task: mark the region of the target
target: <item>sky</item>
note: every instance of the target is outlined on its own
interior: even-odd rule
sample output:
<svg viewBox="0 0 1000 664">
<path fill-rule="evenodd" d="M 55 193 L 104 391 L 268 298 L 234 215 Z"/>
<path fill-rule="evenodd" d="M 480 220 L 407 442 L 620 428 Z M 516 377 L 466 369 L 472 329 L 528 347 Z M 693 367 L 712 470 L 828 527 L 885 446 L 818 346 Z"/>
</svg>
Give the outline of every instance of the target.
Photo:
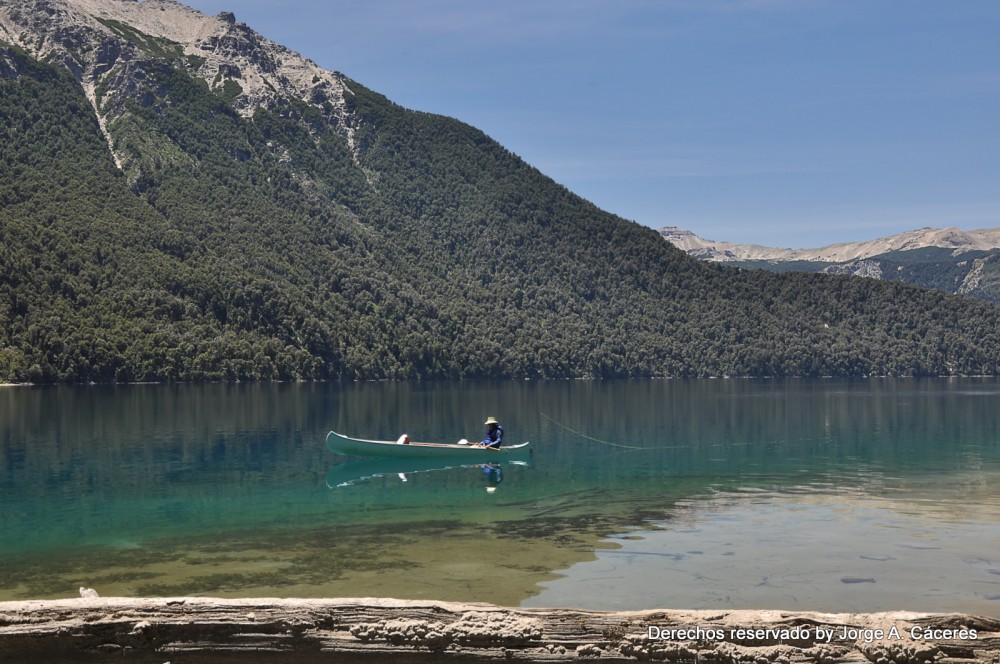
<svg viewBox="0 0 1000 664">
<path fill-rule="evenodd" d="M 993 0 L 417 0 L 182 0 L 207 14 L 229 11 L 259 33 L 412 109 L 450 116 L 477 127 L 553 179 L 607 211 L 650 227 L 679 226 L 707 239 L 800 248 L 871 239 L 927 226 L 970 229 L 1000 227 L 1000 2 Z"/>
</svg>

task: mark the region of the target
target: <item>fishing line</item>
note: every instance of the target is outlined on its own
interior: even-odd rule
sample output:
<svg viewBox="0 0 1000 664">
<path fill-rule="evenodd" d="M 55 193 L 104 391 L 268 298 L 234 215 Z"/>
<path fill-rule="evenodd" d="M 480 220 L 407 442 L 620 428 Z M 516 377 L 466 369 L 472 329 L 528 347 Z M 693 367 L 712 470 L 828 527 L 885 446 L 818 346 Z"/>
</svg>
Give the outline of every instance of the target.
<svg viewBox="0 0 1000 664">
<path fill-rule="evenodd" d="M 676 445 L 645 447 L 626 445 L 598 439 L 571 428 L 557 421 L 543 413 L 539 412 L 540 416 L 559 427 L 585 439 L 604 445 L 617 448 L 629 450 L 678 449 L 691 449 L 695 447 L 736 447 L 749 446 L 753 444 L 748 442 L 742 443 L 724 443 L 710 444 L 702 446 L 697 446 L 689 444 L 685 445 Z"/>
<path fill-rule="evenodd" d="M 643 447 L 633 446 L 615 443 L 595 438 L 578 431 L 558 422 L 552 418 L 543 413 L 539 412 L 539 415 L 550 422 L 576 435 L 588 440 L 604 445 L 617 448 L 633 450 L 644 450 L 657 449 L 653 447 Z"/>
</svg>

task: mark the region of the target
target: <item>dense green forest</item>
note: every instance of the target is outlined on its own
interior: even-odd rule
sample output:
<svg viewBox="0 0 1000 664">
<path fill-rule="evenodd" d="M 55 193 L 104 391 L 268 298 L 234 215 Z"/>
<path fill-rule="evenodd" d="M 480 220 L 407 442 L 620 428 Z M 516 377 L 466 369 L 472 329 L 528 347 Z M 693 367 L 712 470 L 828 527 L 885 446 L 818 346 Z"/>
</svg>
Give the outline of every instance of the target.
<svg viewBox="0 0 1000 664">
<path fill-rule="evenodd" d="M 349 80 L 348 111 L 354 125 L 354 147 L 323 105 L 292 100 L 243 118 L 232 107 L 238 81 L 213 89 L 190 71 L 195 64 L 164 48 L 144 65 L 146 89 L 107 125 L 122 162 L 118 169 L 82 88 L 69 71 L 0 44 L 0 382 L 429 378 L 448 377 L 545 377 L 997 374 L 1000 369 L 1000 310 L 998 306 L 900 284 L 849 277 L 749 271 L 698 262 L 663 241 L 656 232 L 602 211 L 546 177 L 475 128 L 445 117 L 409 111 Z"/>
</svg>

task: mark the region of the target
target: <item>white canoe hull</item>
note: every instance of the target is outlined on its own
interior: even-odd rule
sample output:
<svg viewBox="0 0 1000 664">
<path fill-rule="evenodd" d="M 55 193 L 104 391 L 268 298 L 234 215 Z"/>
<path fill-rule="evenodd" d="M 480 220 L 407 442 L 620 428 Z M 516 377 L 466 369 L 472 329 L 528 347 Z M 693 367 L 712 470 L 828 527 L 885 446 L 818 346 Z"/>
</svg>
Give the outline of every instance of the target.
<svg viewBox="0 0 1000 664">
<path fill-rule="evenodd" d="M 453 459 L 476 463 L 480 462 L 499 461 L 512 458 L 524 458 L 532 454 L 529 442 L 508 446 L 504 446 L 499 449 L 485 448 L 472 444 L 417 443 L 399 444 L 395 441 L 380 441 L 353 438 L 331 431 L 326 438 L 327 447 L 333 452 L 351 456 L 393 458 L 417 458 L 436 457 Z"/>
</svg>

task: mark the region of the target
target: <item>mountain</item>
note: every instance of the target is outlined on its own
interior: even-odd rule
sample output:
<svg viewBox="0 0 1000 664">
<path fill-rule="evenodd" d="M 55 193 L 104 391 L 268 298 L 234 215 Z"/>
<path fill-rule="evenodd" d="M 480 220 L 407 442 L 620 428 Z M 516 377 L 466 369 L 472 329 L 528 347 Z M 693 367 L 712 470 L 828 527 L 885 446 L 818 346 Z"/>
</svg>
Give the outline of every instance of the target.
<svg viewBox="0 0 1000 664">
<path fill-rule="evenodd" d="M 690 231 L 674 227 L 665 227 L 659 230 L 661 236 L 676 247 L 698 258 L 720 262 L 764 260 L 781 262 L 804 261 L 830 263 L 838 263 L 869 258 L 897 251 L 908 251 L 930 247 L 952 249 L 955 256 L 970 251 L 982 251 L 1000 248 L 1000 227 L 980 230 L 966 231 L 956 228 L 923 228 L 865 242 L 840 243 L 815 249 L 797 249 L 775 248 L 752 244 L 740 244 L 728 242 L 718 242 L 701 238 Z"/>
<path fill-rule="evenodd" d="M 742 271 L 698 261 L 669 245 L 654 231 L 602 211 L 531 167 L 481 131 L 450 118 L 407 110 L 342 74 L 328 71 L 254 32 L 228 12 L 209 17 L 167 0 L 0 0 L 0 381 L 15 382 L 533 377 L 997 374 L 1000 369 L 1000 307 L 900 284 L 835 276 Z"/>
<path fill-rule="evenodd" d="M 1000 228 L 965 231 L 955 228 L 923 228 L 865 242 L 835 244 L 816 249 L 784 249 L 706 240 L 689 231 L 673 227 L 665 227 L 659 231 L 662 237 L 678 248 L 699 259 L 725 263 L 745 269 L 763 269 L 782 272 L 803 271 L 843 274 L 903 282 L 1000 303 Z"/>
</svg>

